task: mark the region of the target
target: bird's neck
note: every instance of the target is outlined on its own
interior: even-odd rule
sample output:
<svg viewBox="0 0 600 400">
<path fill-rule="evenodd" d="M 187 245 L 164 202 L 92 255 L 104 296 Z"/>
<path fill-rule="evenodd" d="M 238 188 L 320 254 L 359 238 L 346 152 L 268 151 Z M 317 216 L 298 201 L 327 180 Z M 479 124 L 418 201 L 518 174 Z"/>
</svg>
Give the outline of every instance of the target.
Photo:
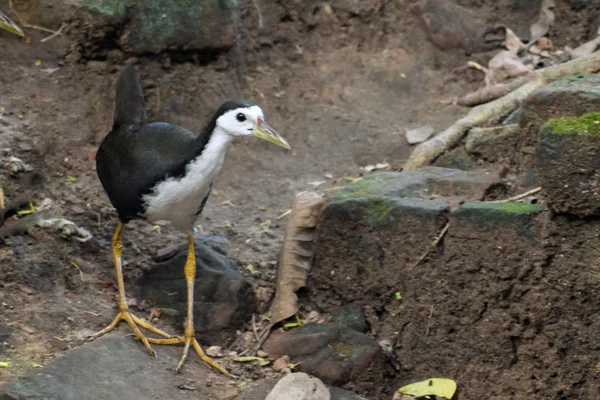
<svg viewBox="0 0 600 400">
<path fill-rule="evenodd" d="M 232 140 L 232 136 L 228 134 L 219 127 L 215 127 L 209 139 L 194 164 L 201 165 L 208 170 L 205 172 L 214 174 L 221 168 L 227 148 Z"/>
</svg>

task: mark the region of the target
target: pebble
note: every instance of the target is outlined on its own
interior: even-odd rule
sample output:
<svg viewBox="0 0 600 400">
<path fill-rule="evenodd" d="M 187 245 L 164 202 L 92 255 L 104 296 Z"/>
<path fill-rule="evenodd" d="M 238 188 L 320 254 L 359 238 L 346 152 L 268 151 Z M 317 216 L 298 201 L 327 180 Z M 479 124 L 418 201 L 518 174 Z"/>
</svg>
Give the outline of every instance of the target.
<svg viewBox="0 0 600 400">
<path fill-rule="evenodd" d="M 210 357 L 222 357 L 223 355 L 221 346 L 210 346 L 205 350 L 206 354 Z"/>
<path fill-rule="evenodd" d="M 289 356 L 285 355 L 281 357 L 274 361 L 272 366 L 274 370 L 279 371 L 281 371 L 287 368 L 288 368 L 288 364 L 290 363 L 290 359 Z"/>
</svg>

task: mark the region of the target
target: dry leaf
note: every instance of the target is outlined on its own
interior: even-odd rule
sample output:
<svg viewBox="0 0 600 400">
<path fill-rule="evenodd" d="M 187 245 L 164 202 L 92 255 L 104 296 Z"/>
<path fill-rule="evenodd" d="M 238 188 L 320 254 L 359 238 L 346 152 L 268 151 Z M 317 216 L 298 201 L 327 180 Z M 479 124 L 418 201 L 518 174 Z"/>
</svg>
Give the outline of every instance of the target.
<svg viewBox="0 0 600 400">
<path fill-rule="evenodd" d="M 596 51 L 596 50 L 600 45 L 600 36 L 597 37 L 583 44 L 572 50 L 568 51 L 570 56 L 574 59 L 591 54 Z"/>
<path fill-rule="evenodd" d="M 520 38 L 510 29 L 506 26 L 506 33 L 505 46 L 507 50 L 512 52 L 516 54 L 524 47 L 524 45 Z"/>
<path fill-rule="evenodd" d="M 544 0 L 542 3 L 540 13 L 535 23 L 531 25 L 530 30 L 530 41 L 535 41 L 540 38 L 546 35 L 554 21 L 555 15 L 553 10 L 555 6 L 555 0 Z"/>
<path fill-rule="evenodd" d="M 532 70 L 532 68 L 525 65 L 517 55 L 517 54 L 507 50 L 498 53 L 488 62 L 488 74 L 486 77 L 486 84 L 494 84 L 503 82 L 513 78 L 523 76 L 529 74 Z"/>
<path fill-rule="evenodd" d="M 275 297 L 271 307 L 271 326 L 296 314 L 297 310 L 297 298 L 296 291 L 305 286 L 312 264 L 316 234 L 317 220 L 325 200 L 315 192 L 305 192 L 296 197 L 289 216 L 278 266 Z"/>
</svg>

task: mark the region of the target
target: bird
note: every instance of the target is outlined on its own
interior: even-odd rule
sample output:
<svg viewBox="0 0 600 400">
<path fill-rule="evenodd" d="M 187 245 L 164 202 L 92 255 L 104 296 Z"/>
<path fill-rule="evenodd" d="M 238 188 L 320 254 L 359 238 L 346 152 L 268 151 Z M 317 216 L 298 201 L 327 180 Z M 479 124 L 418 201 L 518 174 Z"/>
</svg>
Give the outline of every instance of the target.
<svg viewBox="0 0 600 400">
<path fill-rule="evenodd" d="M 24 36 L 24 33 L 21 28 L 3 13 L 0 10 L 0 28 L 1 28 L 10 32 L 18 35 L 22 37 Z"/>
<path fill-rule="evenodd" d="M 263 111 L 258 105 L 246 100 L 233 100 L 223 103 L 216 111 L 199 135 L 172 123 L 148 121 L 143 91 L 139 74 L 133 64 L 128 64 L 121 73 L 117 81 L 113 123 L 112 130 L 103 138 L 96 155 L 96 168 L 99 179 L 111 203 L 116 210 L 119 220 L 112 238 L 112 254 L 118 288 L 118 302 L 119 312 L 110 325 L 89 338 L 93 340 L 113 330 L 121 320 L 125 321 L 144 345 L 150 354 L 156 356 L 150 344 L 167 345 L 183 343 L 185 348 L 175 371 L 180 372 L 191 345 L 202 360 L 229 377 L 228 372 L 204 353 L 195 337 L 193 321 L 193 294 L 196 267 L 193 230 L 209 197 L 214 179 L 222 166 L 227 148 L 235 137 L 254 136 L 290 150 L 290 144 L 265 121 Z M 124 225 L 135 219 L 141 219 L 153 223 L 160 221 L 169 221 L 173 227 L 187 235 L 188 256 L 183 269 L 187 285 L 187 313 L 183 336 L 172 336 L 130 313 L 126 302 L 121 263 L 122 253 L 121 235 Z M 163 337 L 159 339 L 144 336 L 139 326 Z"/>
</svg>

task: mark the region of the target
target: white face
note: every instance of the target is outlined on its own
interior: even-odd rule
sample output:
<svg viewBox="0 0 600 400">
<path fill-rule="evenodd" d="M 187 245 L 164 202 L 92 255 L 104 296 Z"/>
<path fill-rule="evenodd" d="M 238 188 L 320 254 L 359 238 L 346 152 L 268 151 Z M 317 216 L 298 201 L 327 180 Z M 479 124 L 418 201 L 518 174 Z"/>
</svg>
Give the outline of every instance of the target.
<svg viewBox="0 0 600 400">
<path fill-rule="evenodd" d="M 260 107 L 255 105 L 247 108 L 244 107 L 229 111 L 218 118 L 216 122 L 217 126 L 219 127 L 229 134 L 234 136 L 253 135 L 253 129 L 256 127 L 258 118 L 264 119 L 263 112 Z"/>
</svg>

